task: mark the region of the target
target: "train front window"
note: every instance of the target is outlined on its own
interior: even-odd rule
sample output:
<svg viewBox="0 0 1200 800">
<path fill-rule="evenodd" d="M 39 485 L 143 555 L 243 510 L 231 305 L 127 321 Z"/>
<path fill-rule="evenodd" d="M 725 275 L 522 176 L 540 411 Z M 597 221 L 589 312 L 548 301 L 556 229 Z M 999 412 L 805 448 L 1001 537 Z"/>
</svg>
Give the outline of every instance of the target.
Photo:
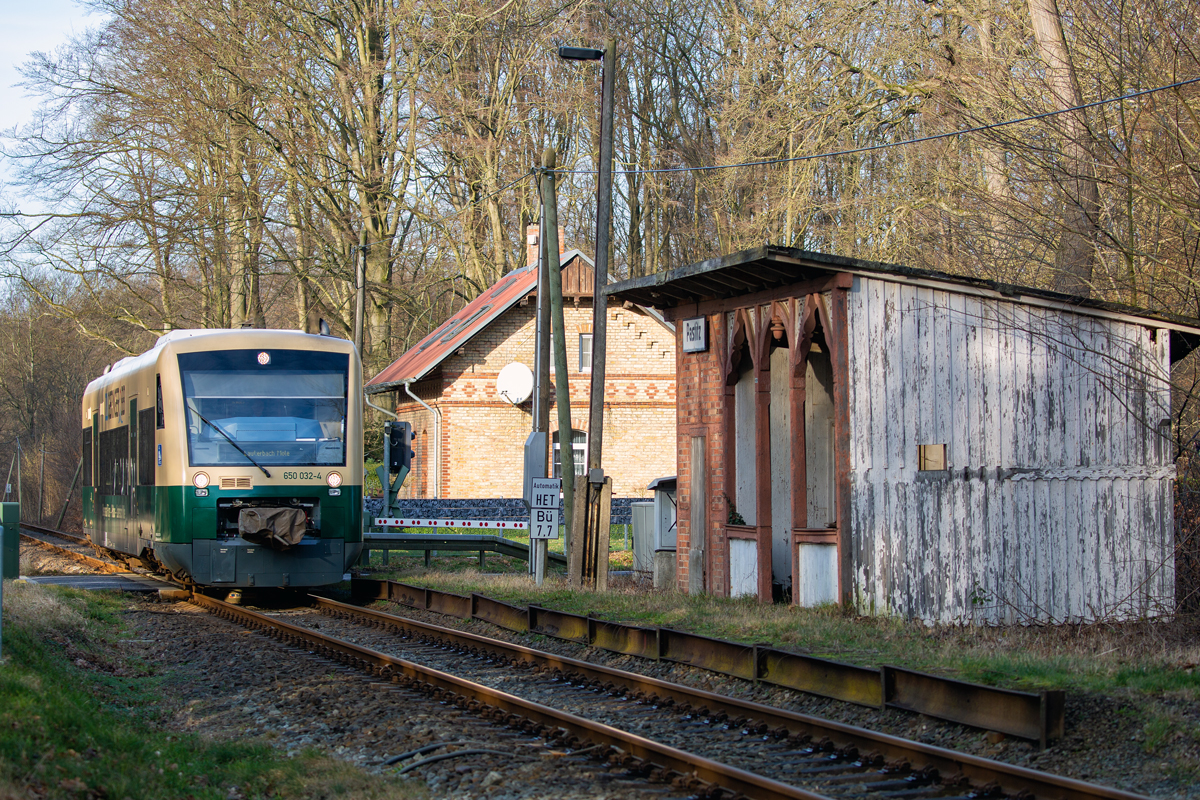
<svg viewBox="0 0 1200 800">
<path fill-rule="evenodd" d="M 187 353 L 178 354 L 184 399 L 191 466 L 248 466 L 247 455 L 261 465 L 312 466 L 344 466 L 349 358 L 347 354 L 266 349 Z"/>
</svg>

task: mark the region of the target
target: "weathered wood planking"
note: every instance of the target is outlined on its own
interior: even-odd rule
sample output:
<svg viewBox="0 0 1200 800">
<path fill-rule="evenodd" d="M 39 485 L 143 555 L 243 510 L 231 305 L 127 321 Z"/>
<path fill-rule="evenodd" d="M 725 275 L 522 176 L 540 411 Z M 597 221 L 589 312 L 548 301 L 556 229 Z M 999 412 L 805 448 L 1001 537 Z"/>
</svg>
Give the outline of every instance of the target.
<svg viewBox="0 0 1200 800">
<path fill-rule="evenodd" d="M 891 613 L 931 620 L 984 622 L 1073 621 L 1163 613 L 1173 598 L 1173 466 L 1159 426 L 1170 414 L 1168 336 L 1149 327 L 857 276 L 849 294 L 850 446 L 853 598 L 864 613 Z M 948 470 L 918 473 L 917 446 L 946 444 Z"/>
</svg>

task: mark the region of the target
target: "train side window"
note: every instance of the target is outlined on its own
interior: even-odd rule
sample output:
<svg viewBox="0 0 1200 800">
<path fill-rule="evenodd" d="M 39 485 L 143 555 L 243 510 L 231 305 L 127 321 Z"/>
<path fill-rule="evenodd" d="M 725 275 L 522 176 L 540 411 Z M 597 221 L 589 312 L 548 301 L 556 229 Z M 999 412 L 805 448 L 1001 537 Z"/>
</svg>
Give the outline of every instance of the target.
<svg viewBox="0 0 1200 800">
<path fill-rule="evenodd" d="M 92 464 L 93 460 L 92 447 L 92 431 L 91 427 L 82 429 L 82 473 L 81 477 L 83 486 L 93 486 Z"/>
<path fill-rule="evenodd" d="M 157 429 L 165 429 L 165 423 L 162 388 L 161 381 L 161 375 L 156 375 L 156 417 L 155 425 Z"/>
<path fill-rule="evenodd" d="M 156 411 L 153 409 L 138 410 L 137 428 L 139 427 L 137 460 L 138 470 L 138 484 L 145 486 L 155 485 L 155 471 L 156 461 L 154 428 Z"/>
</svg>

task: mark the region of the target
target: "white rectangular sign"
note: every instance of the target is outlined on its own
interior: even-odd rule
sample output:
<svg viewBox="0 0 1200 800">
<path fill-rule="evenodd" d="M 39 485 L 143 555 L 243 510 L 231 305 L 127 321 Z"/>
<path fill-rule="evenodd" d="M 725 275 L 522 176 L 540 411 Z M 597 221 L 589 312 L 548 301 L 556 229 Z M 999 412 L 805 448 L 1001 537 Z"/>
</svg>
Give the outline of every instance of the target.
<svg viewBox="0 0 1200 800">
<path fill-rule="evenodd" d="M 531 540 L 544 539 L 559 539 L 559 508 L 561 488 L 561 478 L 531 478 L 531 506 L 529 531 Z"/>
<path fill-rule="evenodd" d="M 532 508 L 530 522 L 530 539 L 536 540 L 541 539 L 559 539 L 559 512 L 557 508 L 550 509 L 542 508 Z"/>
<path fill-rule="evenodd" d="M 531 478 L 531 509 L 558 509 L 560 503 L 561 483 L 561 478 Z"/>
<path fill-rule="evenodd" d="M 707 329 L 705 316 L 683 320 L 682 334 L 683 346 L 683 352 L 688 353 L 703 352 L 707 350 Z"/>
</svg>

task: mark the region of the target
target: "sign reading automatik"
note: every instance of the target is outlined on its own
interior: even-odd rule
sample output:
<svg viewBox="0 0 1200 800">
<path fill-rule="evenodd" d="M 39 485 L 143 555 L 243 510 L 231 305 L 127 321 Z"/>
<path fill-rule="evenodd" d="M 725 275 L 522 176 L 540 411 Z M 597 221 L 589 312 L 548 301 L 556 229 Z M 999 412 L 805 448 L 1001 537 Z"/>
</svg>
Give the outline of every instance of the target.
<svg viewBox="0 0 1200 800">
<path fill-rule="evenodd" d="M 559 539 L 559 508 L 561 488 L 561 478 L 531 478 L 530 539 Z"/>
</svg>

